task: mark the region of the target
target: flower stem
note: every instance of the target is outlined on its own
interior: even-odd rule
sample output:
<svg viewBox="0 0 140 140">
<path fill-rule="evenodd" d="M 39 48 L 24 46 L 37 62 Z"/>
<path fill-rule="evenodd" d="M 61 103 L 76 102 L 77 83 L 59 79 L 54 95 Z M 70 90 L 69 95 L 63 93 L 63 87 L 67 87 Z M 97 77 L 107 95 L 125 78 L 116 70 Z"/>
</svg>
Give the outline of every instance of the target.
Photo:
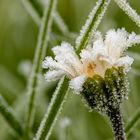
<svg viewBox="0 0 140 140">
<path fill-rule="evenodd" d="M 23 130 L 19 120 L 17 118 L 13 110 L 7 103 L 4 98 L 0 95 L 0 112 L 9 124 L 15 131 L 19 136 L 22 136 L 23 132 Z"/>
<path fill-rule="evenodd" d="M 45 115 L 42 121 L 38 130 L 34 139 L 35 140 L 44 140 L 46 137 L 46 140 L 48 140 L 49 137 L 51 133 L 51 131 L 57 118 L 58 117 L 60 112 L 61 112 L 63 105 L 68 93 L 68 85 L 69 83 L 67 78 L 65 77 L 61 79 L 55 92 L 53 96 L 49 107 L 48 110 Z"/>
<path fill-rule="evenodd" d="M 127 138 L 137 124 L 139 122 L 140 118 L 140 107 L 135 113 L 131 119 L 129 121 L 125 128 L 125 131 L 127 135 Z"/>
<path fill-rule="evenodd" d="M 107 112 L 107 114 L 112 124 L 113 129 L 115 137 L 115 140 L 125 140 L 125 135 L 124 131 L 123 122 L 120 110 L 119 105 L 116 107 L 117 106 L 113 107 L 112 105 L 108 105 L 108 109 L 109 108 Z"/>
<path fill-rule="evenodd" d="M 38 82 L 40 70 L 42 61 L 45 55 L 46 51 L 46 49 L 48 42 L 49 35 L 51 30 L 52 20 L 52 14 L 55 9 L 57 0 L 49 0 L 43 17 L 39 33 L 37 45 L 35 53 L 33 65 L 32 70 L 32 72 L 29 83 L 29 100 L 27 116 L 25 127 L 25 130 L 28 134 L 32 124 L 32 123 L 34 119 L 34 114 L 35 98 Z"/>
</svg>

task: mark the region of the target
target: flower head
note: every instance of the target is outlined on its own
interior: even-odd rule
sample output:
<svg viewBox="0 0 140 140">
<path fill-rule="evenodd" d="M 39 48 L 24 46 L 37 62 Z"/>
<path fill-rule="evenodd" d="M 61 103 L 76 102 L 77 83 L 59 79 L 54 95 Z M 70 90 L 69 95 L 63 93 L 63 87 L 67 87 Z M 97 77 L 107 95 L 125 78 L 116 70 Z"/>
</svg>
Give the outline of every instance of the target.
<svg viewBox="0 0 140 140">
<path fill-rule="evenodd" d="M 82 90 L 82 86 L 86 78 L 91 78 L 95 75 L 98 75 L 104 78 L 105 73 L 108 68 L 112 68 L 113 67 L 117 68 L 119 67 L 123 67 L 125 72 L 129 72 L 132 62 L 133 64 L 133 58 L 130 57 L 124 54 L 124 51 L 129 47 L 130 47 L 135 44 L 140 43 L 140 36 L 139 36 L 134 33 L 129 34 L 129 33 L 124 30 L 126 29 L 119 29 L 116 31 L 113 29 L 107 32 L 105 38 L 103 38 L 100 32 L 96 32 L 93 39 L 91 44 L 87 48 L 82 50 L 80 54 L 80 58 L 75 52 L 73 46 L 72 46 L 68 43 L 63 42 L 60 46 L 57 46 L 52 49 L 55 55 L 55 58 L 50 57 L 46 57 L 42 64 L 43 68 L 49 69 L 49 70 L 45 75 L 47 81 L 51 81 L 52 80 L 61 78 L 64 75 L 68 76 L 71 80 L 70 85 L 75 91 L 79 92 Z"/>
</svg>

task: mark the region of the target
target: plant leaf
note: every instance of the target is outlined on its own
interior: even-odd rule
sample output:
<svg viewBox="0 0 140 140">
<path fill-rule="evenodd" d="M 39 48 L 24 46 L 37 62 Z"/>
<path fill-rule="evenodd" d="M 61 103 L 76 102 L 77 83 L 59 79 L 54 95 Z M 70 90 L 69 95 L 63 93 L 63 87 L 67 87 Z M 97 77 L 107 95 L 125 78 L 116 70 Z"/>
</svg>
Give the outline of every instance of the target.
<svg viewBox="0 0 140 140">
<path fill-rule="evenodd" d="M 21 136 L 23 134 L 23 130 L 21 125 L 15 114 L 13 110 L 7 103 L 4 98 L 0 95 L 0 112 L 5 119 L 9 124 L 15 131 L 17 134 Z"/>
</svg>

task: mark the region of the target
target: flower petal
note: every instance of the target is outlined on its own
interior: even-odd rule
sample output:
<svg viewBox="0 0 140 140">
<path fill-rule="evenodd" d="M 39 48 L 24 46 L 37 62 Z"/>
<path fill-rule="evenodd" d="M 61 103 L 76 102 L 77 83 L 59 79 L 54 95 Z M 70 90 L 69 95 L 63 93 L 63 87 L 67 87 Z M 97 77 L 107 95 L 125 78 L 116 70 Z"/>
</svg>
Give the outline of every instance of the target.
<svg viewBox="0 0 140 140">
<path fill-rule="evenodd" d="M 59 70 L 59 71 L 54 70 L 52 71 L 48 71 L 45 75 L 45 77 L 46 81 L 50 82 L 51 81 L 55 81 L 59 79 L 64 75 L 65 75 L 65 72 Z"/>
<path fill-rule="evenodd" d="M 80 74 L 81 70 L 82 64 L 80 60 L 74 50 L 74 48 L 69 44 L 64 42 L 60 45 L 62 46 L 53 47 L 55 48 L 52 49 L 54 53 L 56 56 L 55 55 L 55 60 L 56 60 L 63 65 L 65 65 L 74 71 L 72 72 L 75 72 L 75 76 L 79 74 Z"/>
<path fill-rule="evenodd" d="M 128 72 L 129 71 L 134 60 L 132 57 L 126 56 L 124 57 L 119 58 L 115 64 L 115 66 L 120 66 L 118 67 L 123 66 L 124 67 L 126 72 Z"/>
<path fill-rule="evenodd" d="M 82 87 L 86 79 L 86 76 L 82 75 L 81 76 L 74 78 L 70 81 L 70 88 L 74 90 L 77 94 L 80 94 L 81 90 L 82 92 Z"/>
</svg>

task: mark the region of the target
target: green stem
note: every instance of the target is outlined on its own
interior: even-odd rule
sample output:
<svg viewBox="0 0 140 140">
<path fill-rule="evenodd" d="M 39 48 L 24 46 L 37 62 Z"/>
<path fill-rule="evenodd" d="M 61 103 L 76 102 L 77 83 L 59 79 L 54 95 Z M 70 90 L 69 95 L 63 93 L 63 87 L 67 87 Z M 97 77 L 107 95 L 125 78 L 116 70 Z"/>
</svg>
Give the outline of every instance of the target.
<svg viewBox="0 0 140 140">
<path fill-rule="evenodd" d="M 101 21 L 110 2 L 110 0 L 98 0 L 97 4 L 96 5 L 94 9 L 93 7 L 93 9 L 89 15 L 89 17 L 86 22 L 81 31 L 80 35 L 77 39 L 76 42 L 77 54 L 79 54 L 83 48 L 85 48 L 91 36 L 91 35 L 95 33 Z"/>
<path fill-rule="evenodd" d="M 32 68 L 32 72 L 29 83 L 29 101 L 27 117 L 25 128 L 25 129 L 28 134 L 29 130 L 29 129 L 32 125 L 32 123 L 34 119 L 34 114 L 35 98 L 39 77 L 40 70 L 41 66 L 41 64 L 45 55 L 48 42 L 49 35 L 51 30 L 52 20 L 52 14 L 56 7 L 56 4 L 57 0 L 49 0 L 43 17 L 39 33 L 37 45 L 34 58 L 33 66 Z"/>
<path fill-rule="evenodd" d="M 108 109 L 109 108 L 107 112 L 107 114 L 111 122 L 112 126 L 114 132 L 115 140 L 125 140 L 125 135 L 124 131 L 123 122 L 121 114 L 119 105 L 116 107 L 111 106 L 113 105 L 108 105 Z"/>
<path fill-rule="evenodd" d="M 127 135 L 127 138 L 137 124 L 139 122 L 140 118 L 140 107 L 135 113 L 131 119 L 129 121 L 125 128 L 125 131 Z"/>
<path fill-rule="evenodd" d="M 66 99 L 68 92 L 68 87 L 69 83 L 67 78 L 65 77 L 61 79 L 55 92 L 53 96 L 49 107 L 47 112 L 46 113 L 44 117 L 36 134 L 36 138 L 35 136 L 34 140 L 44 140 L 46 137 L 46 140 L 48 140 L 48 139 L 50 135 L 55 122 L 57 119 L 62 109 L 64 102 Z"/>
<path fill-rule="evenodd" d="M 68 85 L 68 80 L 64 78 L 63 80 L 62 78 L 57 89 L 54 96 L 53 97 L 48 110 L 44 118 L 43 119 L 34 139 L 35 140 L 44 140 L 46 137 L 46 140 L 48 140 L 49 137 L 51 133 L 51 131 L 55 122 L 55 121 L 57 118 L 67 96 L 69 90 Z M 100 16 L 104 17 L 103 16 L 104 13 L 107 8 L 108 3 L 109 5 L 110 0 L 99 0 L 98 5 L 98 7 L 96 5 L 96 9 L 97 9 L 95 12 L 98 12 L 94 14 L 96 15 L 94 16 L 98 17 L 98 18 L 94 18 L 94 17 L 90 20 L 94 20 L 97 19 L 98 21 L 98 25 L 97 23 L 95 20 L 93 24 L 88 27 L 87 28 L 88 32 L 92 32 L 94 30 L 94 32 L 97 28 L 97 25 L 98 27 L 100 20 L 101 22 L 101 17 L 99 21 L 99 17 Z M 82 35 L 81 41 L 87 42 L 90 39 L 84 35 L 86 34 L 85 32 L 83 37 Z M 81 46 L 80 49 L 78 47 L 78 51 L 80 52 L 82 48 L 86 47 L 85 46 Z M 95 30 L 92 28 L 95 27 L 96 27 L 96 29 Z M 98 8 L 101 9 L 99 11 Z M 96 23 L 96 26 L 95 25 Z"/>
<path fill-rule="evenodd" d="M 0 95 L 0 112 L 2 115 L 6 120 L 9 124 L 15 131 L 19 136 L 22 136 L 23 132 L 22 126 L 21 126 L 20 122 L 16 116 L 13 110 L 7 103 L 4 98 Z"/>
<path fill-rule="evenodd" d="M 22 3 L 25 8 L 34 21 L 39 27 L 41 22 L 41 17 L 43 13 L 41 12 L 39 12 L 41 11 L 37 9 L 40 9 L 36 7 L 36 5 L 33 0 L 21 0 Z"/>
<path fill-rule="evenodd" d="M 40 7 L 37 3 L 32 0 L 21 0 L 24 6 L 32 18 L 39 27 L 40 25 L 42 15 L 43 17 L 43 13 L 42 10 L 43 12 L 43 7 Z M 53 14 L 53 18 L 54 22 L 57 26 L 58 28 L 64 35 L 69 36 L 70 33 L 70 37 L 74 38 L 73 37 L 71 34 L 70 32 L 69 34 L 69 30 L 66 24 L 57 11 L 56 10 Z"/>
</svg>

